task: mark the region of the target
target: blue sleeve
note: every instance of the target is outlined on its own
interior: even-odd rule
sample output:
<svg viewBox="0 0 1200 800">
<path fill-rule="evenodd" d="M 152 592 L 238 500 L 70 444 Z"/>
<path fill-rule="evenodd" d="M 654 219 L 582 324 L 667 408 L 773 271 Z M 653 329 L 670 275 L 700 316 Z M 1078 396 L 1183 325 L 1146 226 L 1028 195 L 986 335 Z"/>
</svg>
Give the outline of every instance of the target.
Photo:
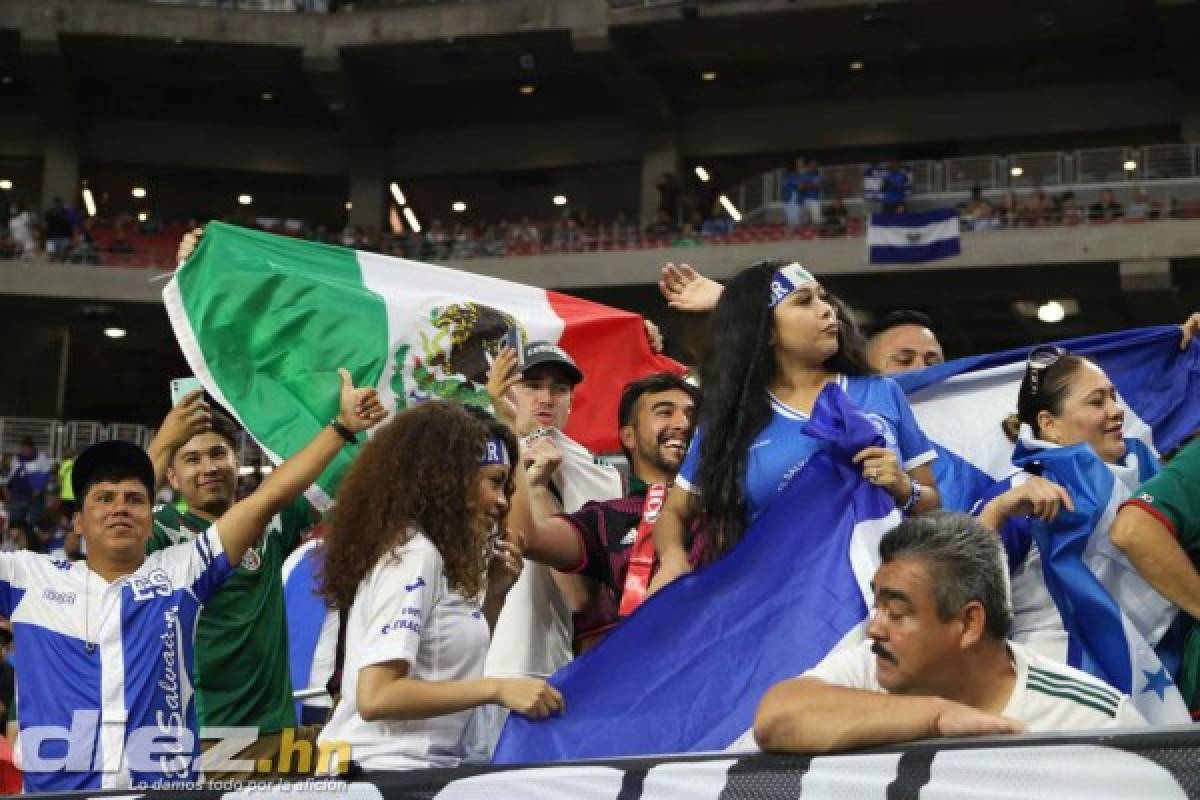
<svg viewBox="0 0 1200 800">
<path fill-rule="evenodd" d="M 1008 518 L 998 534 L 1004 546 L 1009 567 L 1010 574 L 1023 564 L 1030 551 L 1033 541 L 1032 527 L 1027 517 Z M 1004 480 L 992 485 L 973 506 L 970 513 L 974 516 L 978 517 L 987 503 L 1012 487 L 1011 480 Z"/>
<path fill-rule="evenodd" d="M 692 494 L 700 494 L 697 482 L 700 464 L 700 452 L 704 436 L 704 429 L 698 427 L 691 441 L 683 462 L 674 483 Z"/>
<path fill-rule="evenodd" d="M 917 422 L 905 395 L 898 385 L 890 379 L 884 377 L 891 395 L 891 400 L 895 410 L 897 440 L 904 470 L 909 471 L 916 467 L 929 463 L 937 457 L 935 449 Z"/>
</svg>

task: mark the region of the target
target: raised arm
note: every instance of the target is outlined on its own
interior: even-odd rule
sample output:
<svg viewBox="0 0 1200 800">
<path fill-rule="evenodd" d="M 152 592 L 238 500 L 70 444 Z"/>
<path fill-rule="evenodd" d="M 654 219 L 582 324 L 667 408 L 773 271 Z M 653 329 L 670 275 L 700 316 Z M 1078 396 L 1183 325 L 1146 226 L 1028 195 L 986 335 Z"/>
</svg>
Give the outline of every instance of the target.
<svg viewBox="0 0 1200 800">
<path fill-rule="evenodd" d="M 148 448 L 154 471 L 155 489 L 160 488 L 166 480 L 166 472 L 176 451 L 197 435 L 211 429 L 211 408 L 205 400 L 203 390 L 198 389 L 185 396 L 183 400 L 168 412 Z"/>
<path fill-rule="evenodd" d="M 666 502 L 653 529 L 653 539 L 660 564 L 648 589 L 648 597 L 683 575 L 692 571 L 685 545 L 687 531 L 699 509 L 696 496 L 679 486 L 673 486 L 669 491 Z"/>
<path fill-rule="evenodd" d="M 711 311 L 716 307 L 724 288 L 721 284 L 706 277 L 695 271 L 690 265 L 667 263 L 662 269 L 659 284 L 660 292 L 667 301 L 670 308 L 681 311 L 702 313 Z"/>
<path fill-rule="evenodd" d="M 274 470 L 253 493 L 230 508 L 217 522 L 217 528 L 230 563 L 238 563 L 248 548 L 256 541 L 271 518 L 312 484 L 347 443 L 331 423 L 322 429 L 305 447 Z M 364 431 L 383 419 L 387 415 L 374 389 L 355 389 L 348 370 L 340 369 L 341 384 L 340 409 L 335 420 L 352 433 Z"/>
<path fill-rule="evenodd" d="M 754 735 L 760 747 L 767 752 L 803 753 L 827 753 L 940 736 L 962 736 L 1019 733 L 1024 731 L 1023 723 L 938 697 L 897 695 L 837 686 L 813 677 L 801 677 L 777 684 L 769 690 L 760 703 L 754 720 Z"/>
</svg>

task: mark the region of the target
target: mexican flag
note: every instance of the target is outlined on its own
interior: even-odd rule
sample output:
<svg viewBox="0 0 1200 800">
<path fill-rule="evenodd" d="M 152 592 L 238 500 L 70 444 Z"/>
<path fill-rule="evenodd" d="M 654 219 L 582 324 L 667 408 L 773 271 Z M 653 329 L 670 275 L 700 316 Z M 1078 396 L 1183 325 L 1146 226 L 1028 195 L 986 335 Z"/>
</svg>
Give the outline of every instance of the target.
<svg viewBox="0 0 1200 800">
<path fill-rule="evenodd" d="M 640 316 L 543 289 L 418 262 L 294 239 L 213 222 L 192 255 L 164 288 L 164 302 L 179 344 L 192 369 L 214 399 L 230 410 L 276 463 L 295 453 L 337 414 L 338 367 L 349 368 L 357 386 L 375 385 L 386 407 L 401 411 L 433 396 L 486 405 L 485 376 L 507 330 L 515 324 L 523 330 L 525 341 L 554 341 L 573 356 L 586 378 L 577 388 L 567 434 L 598 453 L 617 451 L 616 412 L 620 390 L 627 381 L 657 370 L 683 371 L 678 363 L 650 352 Z M 357 449 L 347 446 L 309 494 L 319 507 L 329 506 L 339 478 Z"/>
</svg>

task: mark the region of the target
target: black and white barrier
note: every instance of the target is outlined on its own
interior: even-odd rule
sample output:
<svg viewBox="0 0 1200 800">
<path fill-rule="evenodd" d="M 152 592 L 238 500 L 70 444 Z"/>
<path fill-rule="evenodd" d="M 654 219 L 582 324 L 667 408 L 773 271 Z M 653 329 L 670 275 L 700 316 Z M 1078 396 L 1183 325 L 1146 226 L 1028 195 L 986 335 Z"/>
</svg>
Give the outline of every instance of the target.
<svg viewBox="0 0 1200 800">
<path fill-rule="evenodd" d="M 270 787 L 248 786 L 235 790 L 89 792 L 58 797 L 106 797 L 206 800 L 330 800 L 337 797 L 358 800 L 635 800 L 894 800 L 1028 799 L 1033 800 L 1200 799 L 1200 727 L 1183 726 L 1139 732 L 1096 735 L 1032 735 L 931 741 L 848 754 L 816 757 L 715 754 L 628 759 L 497 768 L 477 767 L 376 774 L 350 781 L 323 780 Z"/>
</svg>

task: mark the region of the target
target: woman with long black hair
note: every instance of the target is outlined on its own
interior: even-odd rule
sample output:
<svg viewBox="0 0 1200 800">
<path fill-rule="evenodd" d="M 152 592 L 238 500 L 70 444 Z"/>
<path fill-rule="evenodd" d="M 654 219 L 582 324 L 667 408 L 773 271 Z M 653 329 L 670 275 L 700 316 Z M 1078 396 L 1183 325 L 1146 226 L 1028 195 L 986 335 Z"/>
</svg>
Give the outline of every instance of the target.
<svg viewBox="0 0 1200 800">
<path fill-rule="evenodd" d="M 865 479 L 889 492 L 903 511 L 915 514 L 941 505 L 930 465 L 936 454 L 915 420 L 902 391 L 889 379 L 872 375 L 865 356 L 863 339 L 845 305 L 798 263 L 763 262 L 743 270 L 724 288 L 710 322 L 709 351 L 701 369 L 704 391 L 699 427 L 653 534 L 661 565 L 652 587 L 654 591 L 690 570 L 683 544 L 685 531 L 696 514 L 706 513 L 710 556 L 724 555 L 740 540 L 746 528 L 786 486 L 820 445 L 804 430 L 817 398 L 827 384 L 836 383 L 875 424 L 888 446 L 866 448 L 854 457 Z"/>
<path fill-rule="evenodd" d="M 523 564 L 516 537 L 502 535 L 514 484 L 513 467 L 518 445 L 511 431 L 484 411 L 441 401 L 431 401 L 398 415 L 367 442 L 342 481 L 325 546 L 319 589 L 331 607 L 347 611 L 342 696 L 318 741 L 332 748 L 349 744 L 351 759 L 365 771 L 457 766 L 466 754 L 471 709 L 495 703 L 535 718 L 562 711 L 562 696 L 543 680 L 484 678 L 484 662 L 497 615 Z"/>
</svg>

